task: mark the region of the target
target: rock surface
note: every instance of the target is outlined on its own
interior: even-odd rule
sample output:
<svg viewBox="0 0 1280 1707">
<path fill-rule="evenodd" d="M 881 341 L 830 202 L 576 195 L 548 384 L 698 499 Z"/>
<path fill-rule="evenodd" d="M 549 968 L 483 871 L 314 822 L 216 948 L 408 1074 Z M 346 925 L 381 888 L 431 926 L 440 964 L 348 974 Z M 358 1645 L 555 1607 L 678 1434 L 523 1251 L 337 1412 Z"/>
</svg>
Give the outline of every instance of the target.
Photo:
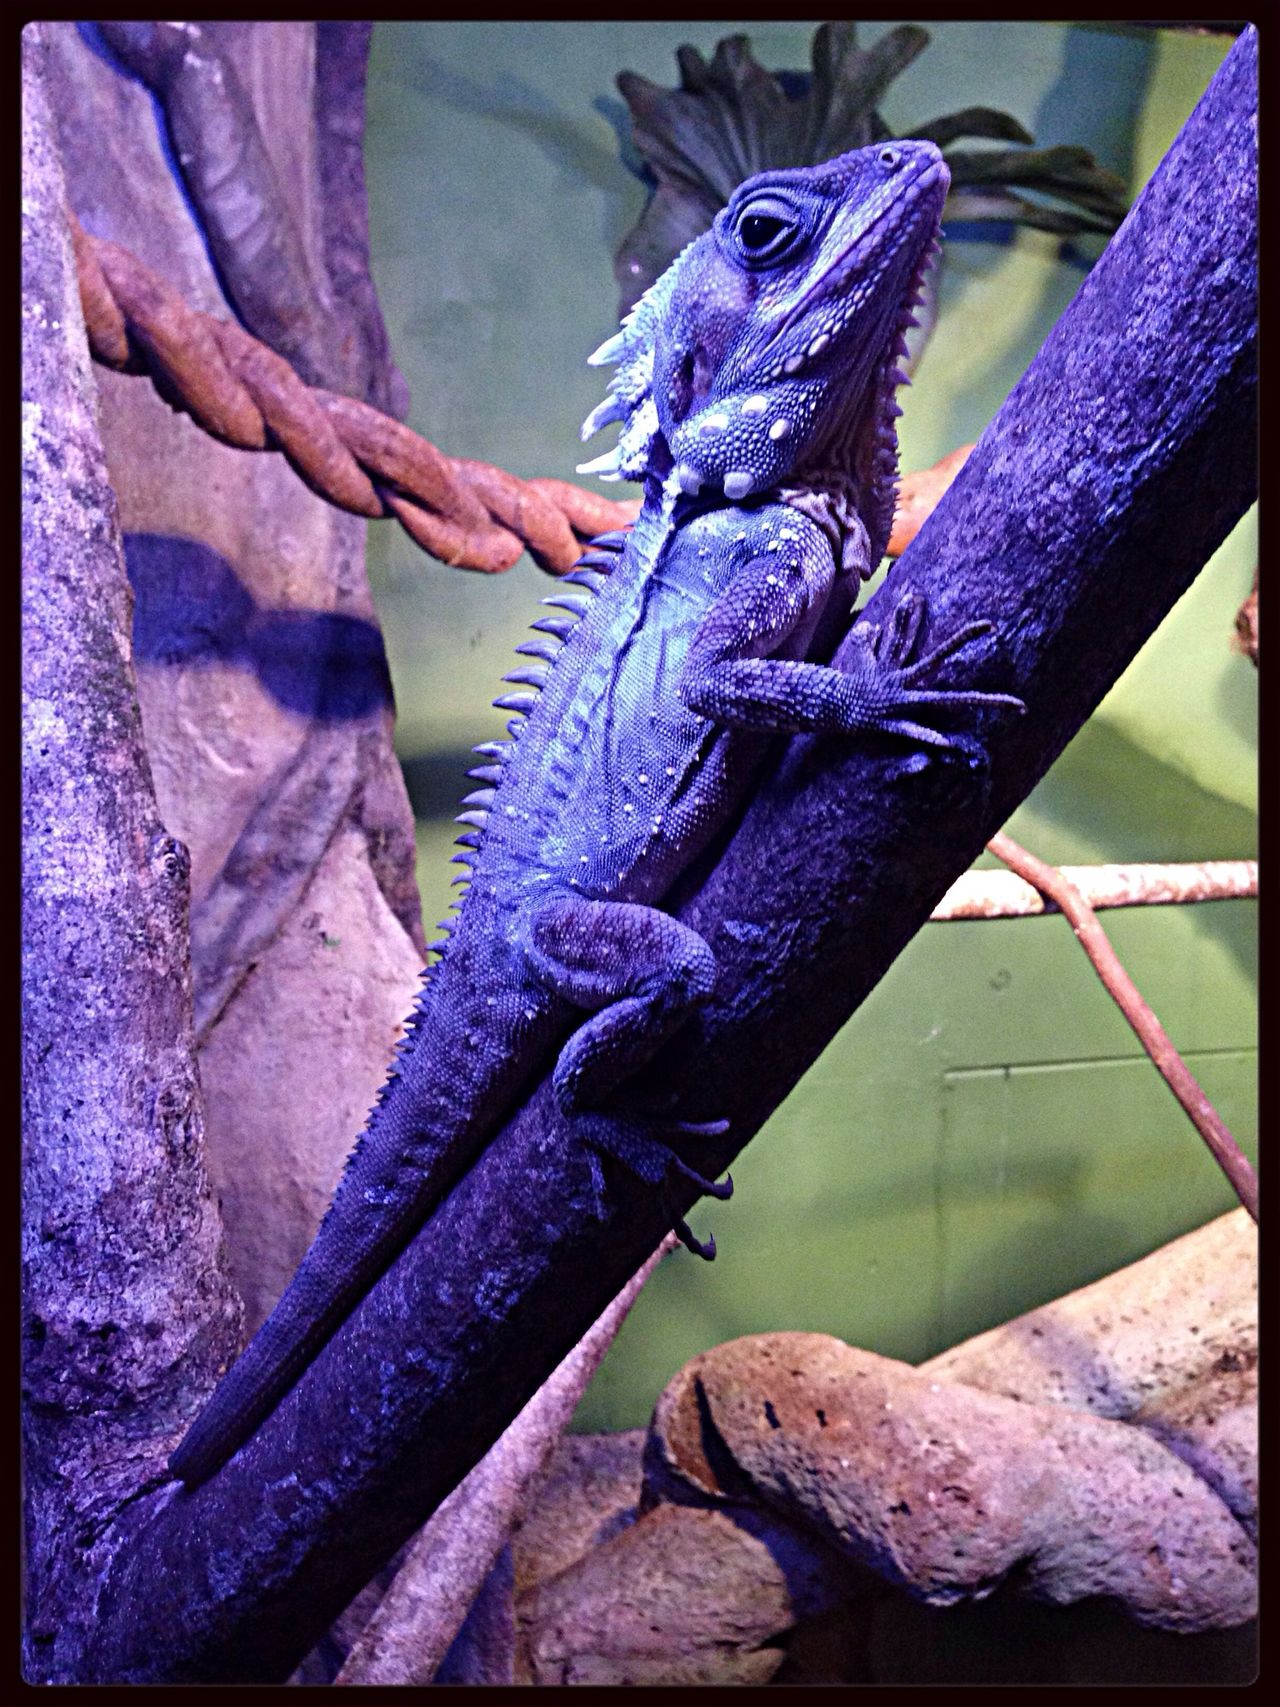
<svg viewBox="0 0 1280 1707">
<path fill-rule="evenodd" d="M 952 1673 L 1014 1682 L 1173 1679 L 1168 1633 L 1200 1633 L 1200 1644 L 1179 1650 L 1192 1671 L 1247 1666 L 1248 1635 L 1228 1641 L 1255 1613 L 1257 1232 L 1241 1209 L 1107 1278 L 947 1351 L 918 1369 L 809 1333 L 765 1334 L 730 1342 L 689 1362 L 663 1392 L 642 1446 L 633 1435 L 564 1442 L 515 1551 L 523 1664 L 532 1682 L 944 1681 Z M 997 1608 L 1030 1596 L 1080 1616 L 1045 1628 L 1058 1659 L 1049 1662 L 1015 1635 L 1062 1613 L 976 1610 L 993 1596 Z M 993 1641 L 1019 1658 L 992 1671 Z"/>
</svg>

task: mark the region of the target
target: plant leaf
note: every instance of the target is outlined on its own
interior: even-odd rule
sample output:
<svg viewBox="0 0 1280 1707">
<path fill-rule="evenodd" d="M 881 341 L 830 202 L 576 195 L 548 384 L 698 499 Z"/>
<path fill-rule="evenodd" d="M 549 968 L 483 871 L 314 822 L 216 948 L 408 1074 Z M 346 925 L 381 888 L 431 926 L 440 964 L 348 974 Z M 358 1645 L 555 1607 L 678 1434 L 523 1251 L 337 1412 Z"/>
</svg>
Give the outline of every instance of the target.
<svg viewBox="0 0 1280 1707">
<path fill-rule="evenodd" d="M 912 127 L 909 133 L 910 138 L 932 141 L 941 148 L 961 136 L 1008 141 L 1029 145 L 1034 144 L 1034 138 L 1012 115 L 990 108 L 975 105 Z"/>
<path fill-rule="evenodd" d="M 709 60 L 692 44 L 677 49 L 680 86 L 666 89 L 634 73 L 622 72 L 616 82 L 632 114 L 635 147 L 657 179 L 657 191 L 614 259 L 624 313 L 691 239 L 705 229 L 744 179 L 764 169 L 812 164 L 893 136 L 876 107 L 891 83 L 929 44 L 929 32 L 913 24 L 892 28 L 868 50 L 858 48 L 856 23 L 841 21 L 823 24 L 812 37 L 812 72 L 771 72 L 754 57 L 746 34 L 722 38 Z M 952 219 L 1007 220 L 1064 235 L 1114 231 L 1127 210 L 1126 186 L 1117 175 L 1098 165 L 1088 150 L 1066 144 L 1036 149 L 1030 133 L 1011 115 L 982 105 L 943 114 L 902 133 L 943 147 L 954 187 L 948 206 Z M 961 137 L 1020 145 L 986 150 L 947 147 Z M 1012 193 L 1014 185 L 1070 205 L 1064 209 Z"/>
<path fill-rule="evenodd" d="M 719 205 L 669 183 L 659 185 L 636 224 L 622 241 L 615 258 L 615 276 L 623 292 L 622 315 L 650 287 L 684 247 L 711 224 Z"/>
<path fill-rule="evenodd" d="M 1064 236 L 1093 232 L 1108 236 L 1114 232 L 1116 223 L 1085 212 L 1075 212 L 1038 203 L 1006 191 L 994 190 L 988 193 L 963 192 L 949 196 L 944 209 L 944 224 L 949 221 L 1010 222 Z"/>
<path fill-rule="evenodd" d="M 875 108 L 892 81 L 922 52 L 931 39 L 926 29 L 905 24 L 888 32 L 867 52 L 854 47 L 852 31 L 841 32 L 837 26 L 823 25 L 814 37 L 814 88 L 816 125 L 811 129 L 810 160 L 816 161 L 878 139 L 874 133 Z M 820 67 L 824 112 L 817 107 Z"/>
</svg>

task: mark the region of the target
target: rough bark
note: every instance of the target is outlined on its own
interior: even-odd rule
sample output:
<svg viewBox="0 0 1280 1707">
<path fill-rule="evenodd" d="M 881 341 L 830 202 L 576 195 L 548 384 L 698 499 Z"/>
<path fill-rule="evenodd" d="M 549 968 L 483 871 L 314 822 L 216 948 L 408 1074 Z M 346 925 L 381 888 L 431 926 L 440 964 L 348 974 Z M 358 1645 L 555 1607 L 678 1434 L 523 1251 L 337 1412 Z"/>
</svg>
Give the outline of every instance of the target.
<svg viewBox="0 0 1280 1707">
<path fill-rule="evenodd" d="M 999 621 L 1002 652 L 981 683 L 1022 694 L 1029 712 L 995 737 L 990 778 L 931 770 L 903 778 L 886 743 L 795 742 L 701 889 L 678 910 L 712 942 L 721 971 L 715 1000 L 660 1069 L 692 1118 L 728 1114 L 732 1133 L 698 1161 L 721 1163 L 755 1131 L 1066 742 L 1247 506 L 1254 491 L 1254 166 L 1256 39 L 1250 31 L 1237 45 L 1106 254 L 872 606 L 881 621 L 907 588 L 929 601 L 929 641 L 978 616 Z M 545 1085 L 482 1157 L 248 1446 L 209 1483 L 190 1494 L 170 1486 L 140 1498 L 120 1522 L 84 1676 L 122 1681 L 280 1678 L 339 1607 L 465 1474 L 691 1199 L 673 1188 L 666 1202 L 621 1172 L 597 1206 L 585 1157 L 570 1143 Z"/>
<path fill-rule="evenodd" d="M 415 988 L 422 955 L 411 813 L 391 744 L 391 685 L 364 569 L 365 524 L 318 499 L 279 458 L 230 449 L 169 408 L 144 379 L 99 370 L 104 441 L 136 603 L 133 638 L 143 724 L 162 819 L 191 851 L 191 947 L 210 1163 L 250 1330 L 265 1316 L 309 1244 L 346 1155 L 372 1101 Z M 231 312 L 196 219 L 171 166 L 153 98 L 94 45 L 92 28 L 50 23 L 51 90 L 68 177 L 68 198 L 88 230 L 124 244 L 158 270 L 193 307 L 227 318 Z M 328 225 L 313 115 L 311 25 L 209 25 L 237 77 L 239 118 L 252 128 L 252 157 L 289 207 L 306 265 L 295 285 L 326 276 Z M 320 381 L 348 386 L 363 323 L 312 294 L 307 325 L 328 327 L 330 346 L 308 333 Z M 331 98 L 326 115 L 330 131 L 343 119 Z M 209 120 L 209 90 L 191 125 Z M 200 85 L 210 62 L 183 74 Z M 345 272 L 355 264 L 348 233 Z"/>
<path fill-rule="evenodd" d="M 122 554 L 119 519 L 106 465 L 64 206 L 65 188 L 44 85 L 41 33 L 29 25 L 23 37 L 23 1022 L 25 1462 L 27 1492 L 28 1676 L 55 1674 L 90 1622 L 98 1536 L 119 1504 L 162 1477 L 166 1450 L 182 1431 L 192 1391 L 208 1388 L 234 1351 L 241 1322 L 203 1159 L 204 1119 L 196 1064 L 186 940 L 190 860 L 157 811 L 130 657 L 131 600 Z"/>
<path fill-rule="evenodd" d="M 165 1455 L 238 1347 L 242 1312 L 228 1265 L 262 1316 L 308 1243 L 412 997 L 420 961 L 412 818 L 391 747 L 385 664 L 364 577 L 362 525 L 316 500 L 279 461 L 230 452 L 166 407 L 146 381 L 91 372 L 64 215 L 73 204 L 95 230 L 133 242 L 207 310 L 226 316 L 227 305 L 173 171 L 151 97 L 105 56 L 90 27 L 30 25 L 24 37 L 24 1084 L 29 1676 L 70 1676 L 93 1613 L 98 1537 L 119 1505 L 162 1477 Z M 274 139 L 294 159 L 288 193 L 299 210 L 312 204 L 306 113 Z M 224 1186 L 233 1234 L 227 1250 L 205 1165 Z M 193 901 L 199 1031 L 193 1035 L 188 930 Z M 278 122 L 283 90 L 259 88 Z"/>
</svg>

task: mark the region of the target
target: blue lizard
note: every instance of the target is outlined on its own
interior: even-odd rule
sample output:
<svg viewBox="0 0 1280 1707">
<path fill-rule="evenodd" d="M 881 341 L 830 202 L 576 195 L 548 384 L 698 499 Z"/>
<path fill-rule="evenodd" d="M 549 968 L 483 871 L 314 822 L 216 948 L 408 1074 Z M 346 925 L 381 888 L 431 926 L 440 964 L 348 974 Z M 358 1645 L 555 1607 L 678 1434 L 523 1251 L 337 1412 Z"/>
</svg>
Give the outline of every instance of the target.
<svg viewBox="0 0 1280 1707">
<path fill-rule="evenodd" d="M 935 714 L 1020 706 L 1011 696 L 928 685 L 947 660 L 976 664 L 991 653 L 990 624 L 971 624 L 916 657 L 922 607 L 905 599 L 882 634 L 860 623 L 856 667 L 839 671 L 825 664 L 845 630 L 858 587 L 881 559 L 892 520 L 899 365 L 948 186 L 948 171 L 931 143 L 901 142 L 855 151 L 818 167 L 768 172 L 743 183 L 709 231 L 688 247 L 590 361 L 617 364 L 606 401 L 584 423 L 584 438 L 612 420 L 623 424 L 616 448 L 580 471 L 644 480 L 645 501 L 633 531 L 596 541 L 540 622 L 498 706 L 512 714 L 508 741 L 483 744 L 463 813 L 459 915 L 426 979 L 397 1060 L 316 1238 L 284 1296 L 173 1455 L 170 1468 L 187 1483 L 201 1481 L 249 1435 L 549 1065 L 558 1101 L 593 1154 L 604 1148 L 657 1186 L 673 1164 L 717 1196 L 731 1190 L 698 1176 L 673 1146 L 719 1127 L 680 1120 L 677 1111 L 629 1110 L 616 1093 L 712 991 L 716 967 L 707 943 L 659 906 L 683 872 L 734 819 L 766 754 L 781 733 L 874 731 L 904 738 L 907 769 L 939 753 L 984 763 L 977 737 L 936 727 Z"/>
</svg>

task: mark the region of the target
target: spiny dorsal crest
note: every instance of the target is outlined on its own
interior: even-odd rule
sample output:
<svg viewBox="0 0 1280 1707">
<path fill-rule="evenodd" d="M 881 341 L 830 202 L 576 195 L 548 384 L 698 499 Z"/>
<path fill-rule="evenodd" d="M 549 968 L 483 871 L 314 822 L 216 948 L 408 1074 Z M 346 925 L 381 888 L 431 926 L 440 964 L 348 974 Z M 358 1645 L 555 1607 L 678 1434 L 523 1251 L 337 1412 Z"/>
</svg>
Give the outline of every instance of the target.
<svg viewBox="0 0 1280 1707">
<path fill-rule="evenodd" d="M 615 421 L 623 423 L 619 441 L 608 453 L 578 466 L 576 472 L 611 480 L 644 478 L 659 425 L 652 389 L 657 332 L 669 311 L 680 263 L 693 246 L 691 242 L 626 315 L 619 330 L 588 357 L 588 366 L 617 365 L 605 398 L 583 423 L 580 435 L 584 442 L 605 426 Z"/>
</svg>

